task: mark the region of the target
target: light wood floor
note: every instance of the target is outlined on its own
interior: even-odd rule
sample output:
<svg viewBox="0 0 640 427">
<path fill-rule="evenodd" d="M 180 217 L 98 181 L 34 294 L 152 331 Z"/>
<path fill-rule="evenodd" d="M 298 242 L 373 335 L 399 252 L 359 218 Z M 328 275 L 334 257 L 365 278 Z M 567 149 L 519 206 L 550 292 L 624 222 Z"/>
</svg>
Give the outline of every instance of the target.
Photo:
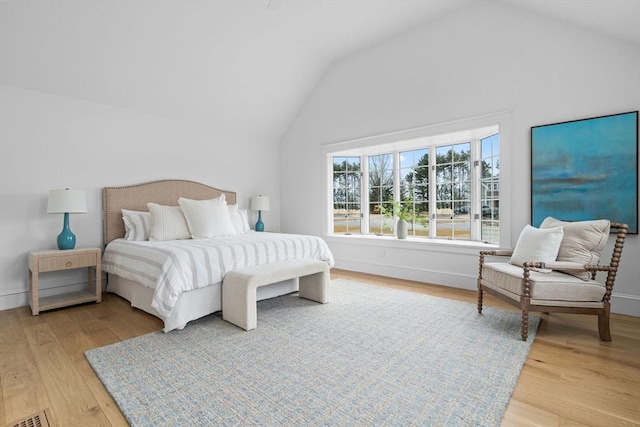
<svg viewBox="0 0 640 427">
<path fill-rule="evenodd" d="M 102 304 L 89 304 L 42 313 L 32 317 L 28 307 L 0 311 L 0 381 L 1 385 L 0 426 L 4 426 L 45 410 L 52 426 L 127 426 L 126 421 L 84 357 L 84 351 L 161 329 L 161 321 L 132 307 L 120 297 L 106 293 Z M 551 314 L 544 315 L 536 337 L 509 404 L 502 425 L 507 426 L 542 425 L 640 426 L 640 318 L 612 314 L 612 343 L 602 343 L 598 337 L 596 316 Z M 331 277 L 349 279 L 476 303 L 475 292 L 356 273 L 333 269 Z M 484 303 L 512 309 L 507 305 L 486 295 Z"/>
</svg>

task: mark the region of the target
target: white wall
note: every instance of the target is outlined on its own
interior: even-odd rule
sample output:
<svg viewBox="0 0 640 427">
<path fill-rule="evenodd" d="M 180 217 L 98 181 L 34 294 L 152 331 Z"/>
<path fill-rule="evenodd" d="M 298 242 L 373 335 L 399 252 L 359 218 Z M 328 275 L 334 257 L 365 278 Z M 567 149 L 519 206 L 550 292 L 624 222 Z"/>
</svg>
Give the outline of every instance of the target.
<svg viewBox="0 0 640 427">
<path fill-rule="evenodd" d="M 89 213 L 70 216 L 71 229 L 77 235 L 77 246 L 102 247 L 102 187 L 128 185 L 162 179 L 186 179 L 237 192 L 239 205 L 248 209 L 250 197 L 257 194 L 269 194 L 273 208 L 262 216 L 268 230 L 279 230 L 279 159 L 276 144 L 267 141 L 245 140 L 206 126 L 138 112 L 131 110 L 7 86 L 0 86 L 0 310 L 27 304 L 27 253 L 32 250 L 56 248 L 56 237 L 62 227 L 62 215 L 46 215 L 47 196 L 50 189 L 69 188 L 86 190 Z M 83 278 L 80 272 L 41 275 L 41 286 L 48 290 L 43 294 L 64 291 L 56 287 L 80 282 Z"/>
<path fill-rule="evenodd" d="M 431 25 L 404 35 L 345 59 L 332 66 L 281 142 L 281 220 L 283 231 L 323 235 L 324 192 L 321 177 L 323 173 L 323 145 L 481 116 L 502 111 L 511 111 L 510 135 L 501 139 L 502 147 L 509 146 L 509 157 L 500 161 L 511 168 L 511 194 L 501 193 L 501 207 L 509 209 L 510 237 L 513 246 L 522 227 L 530 221 L 530 127 L 538 125 L 636 110 L 640 109 L 640 47 L 497 3 L 482 3 L 453 14 Z M 471 289 L 475 289 L 478 262 L 477 249 L 381 240 L 328 237 L 338 267 Z M 640 248 L 637 235 L 628 236 L 614 293 L 612 311 L 640 316 Z"/>
</svg>

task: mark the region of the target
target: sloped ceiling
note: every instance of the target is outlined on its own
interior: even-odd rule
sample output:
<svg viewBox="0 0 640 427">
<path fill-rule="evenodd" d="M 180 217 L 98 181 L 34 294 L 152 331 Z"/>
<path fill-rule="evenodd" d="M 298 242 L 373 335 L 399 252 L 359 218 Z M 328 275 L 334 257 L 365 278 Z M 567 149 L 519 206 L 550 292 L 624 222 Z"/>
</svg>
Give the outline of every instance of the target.
<svg viewBox="0 0 640 427">
<path fill-rule="evenodd" d="M 349 1 L 311 0 L 217 1 L 54 1 L 42 2 L 0 1 L 0 83 L 8 85 L 106 104 L 211 126 L 225 135 L 234 135 L 241 139 L 273 143 L 278 141 L 332 62 L 420 25 L 426 25 L 444 15 L 491 0 L 377 0 Z M 590 29 L 640 46 L 640 0 L 559 1 L 511 0 L 506 3 Z"/>
</svg>

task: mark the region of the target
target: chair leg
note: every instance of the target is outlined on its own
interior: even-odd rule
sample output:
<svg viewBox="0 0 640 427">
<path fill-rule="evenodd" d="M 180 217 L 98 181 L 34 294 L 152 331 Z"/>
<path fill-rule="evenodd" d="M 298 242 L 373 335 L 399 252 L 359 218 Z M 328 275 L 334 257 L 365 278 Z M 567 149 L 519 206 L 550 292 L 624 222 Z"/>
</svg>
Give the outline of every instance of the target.
<svg viewBox="0 0 640 427">
<path fill-rule="evenodd" d="M 483 292 L 481 288 L 478 288 L 478 300 L 477 305 L 478 313 L 482 313 L 483 303 Z"/>
<path fill-rule="evenodd" d="M 528 311 L 526 310 L 522 310 L 522 318 L 521 333 L 522 341 L 526 341 L 528 336 Z"/>
<path fill-rule="evenodd" d="M 612 340 L 610 332 L 610 305 L 609 301 L 604 303 L 603 313 L 598 315 L 598 324 L 600 339 L 603 341 L 608 342 Z"/>
</svg>

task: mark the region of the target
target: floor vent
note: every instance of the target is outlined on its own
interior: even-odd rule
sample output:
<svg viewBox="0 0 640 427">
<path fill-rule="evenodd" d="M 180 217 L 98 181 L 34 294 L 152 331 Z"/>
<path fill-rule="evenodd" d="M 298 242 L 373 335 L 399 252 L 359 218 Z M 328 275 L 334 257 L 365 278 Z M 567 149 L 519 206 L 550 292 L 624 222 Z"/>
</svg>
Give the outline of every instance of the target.
<svg viewBox="0 0 640 427">
<path fill-rule="evenodd" d="M 47 415 L 45 411 L 42 411 L 23 420 L 9 424 L 8 427 L 50 427 L 50 423 L 48 421 Z"/>
</svg>

